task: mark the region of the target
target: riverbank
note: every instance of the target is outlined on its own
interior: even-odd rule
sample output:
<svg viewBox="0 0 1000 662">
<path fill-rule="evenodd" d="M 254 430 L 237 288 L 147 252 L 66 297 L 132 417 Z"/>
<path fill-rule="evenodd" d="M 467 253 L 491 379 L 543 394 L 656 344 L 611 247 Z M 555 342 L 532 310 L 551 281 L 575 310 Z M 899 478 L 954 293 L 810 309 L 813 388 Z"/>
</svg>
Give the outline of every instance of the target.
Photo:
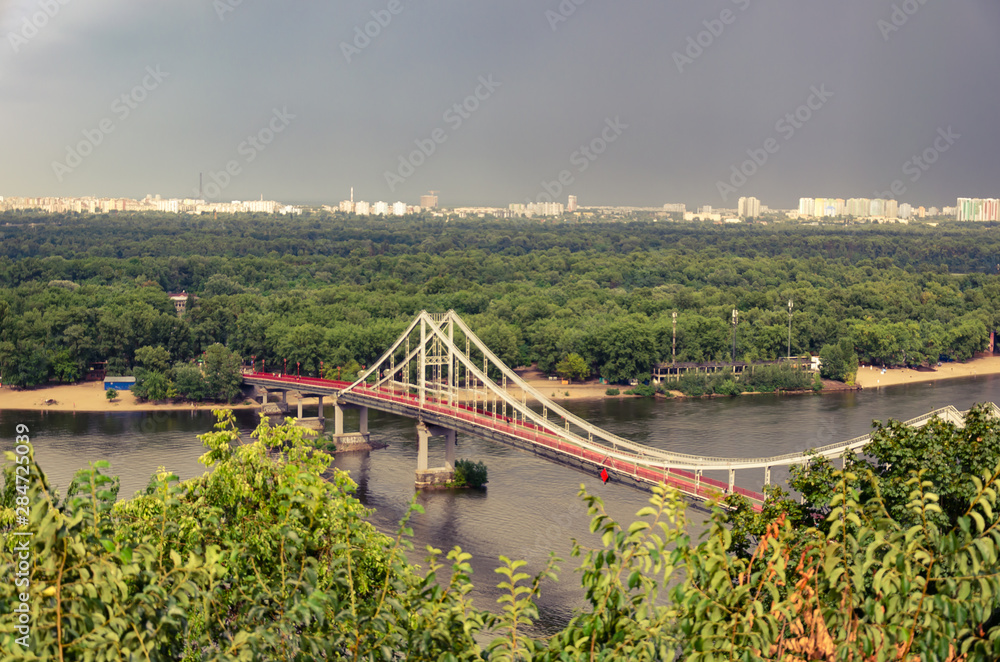
<svg viewBox="0 0 1000 662">
<path fill-rule="evenodd" d="M 14 390 L 8 386 L 0 387 L 0 410 L 33 410 L 99 412 L 119 412 L 178 410 L 210 410 L 223 406 L 216 403 L 160 403 L 140 402 L 128 391 L 120 392 L 116 401 L 110 403 L 106 399 L 103 384 L 98 381 L 78 384 L 49 386 L 30 390 Z M 964 363 L 949 363 L 935 369 L 926 368 L 918 370 L 897 368 L 884 371 L 864 365 L 859 369 L 856 381 L 857 386 L 868 389 L 889 386 L 953 379 L 972 376 L 1000 374 L 1000 356 L 987 356 Z M 604 399 L 609 386 L 595 381 L 565 384 L 558 380 L 551 380 L 535 369 L 522 369 L 517 371 L 538 392 L 552 400 L 567 401 Z M 824 380 L 824 393 L 850 388 L 840 383 Z M 230 405 L 235 409 L 252 409 L 260 407 L 258 403 Z M 305 404 L 315 404 L 315 398 L 304 398 Z M 293 395 L 289 400 L 289 405 L 297 402 Z M 629 387 L 618 387 L 622 394 Z M 672 395 L 685 397 L 676 390 Z M 634 397 L 619 395 L 623 398 Z"/>
<path fill-rule="evenodd" d="M 97 412 L 124 412 L 178 410 L 184 411 L 199 410 L 210 410 L 223 406 L 216 403 L 196 403 L 161 404 L 146 402 L 139 403 L 130 391 L 120 391 L 116 401 L 108 403 L 102 382 L 85 382 L 77 384 L 48 386 L 29 390 L 15 390 L 8 386 L 0 387 L 0 410 L 31 410 Z M 253 409 L 260 404 L 237 404 L 229 407 L 236 409 Z"/>
<path fill-rule="evenodd" d="M 947 363 L 939 367 L 918 369 L 898 368 L 887 369 L 883 372 L 880 367 L 866 366 L 860 367 L 857 374 L 856 383 L 866 389 L 905 384 L 921 383 L 975 376 L 1000 374 L 1000 356 L 988 356 L 961 363 Z"/>
</svg>

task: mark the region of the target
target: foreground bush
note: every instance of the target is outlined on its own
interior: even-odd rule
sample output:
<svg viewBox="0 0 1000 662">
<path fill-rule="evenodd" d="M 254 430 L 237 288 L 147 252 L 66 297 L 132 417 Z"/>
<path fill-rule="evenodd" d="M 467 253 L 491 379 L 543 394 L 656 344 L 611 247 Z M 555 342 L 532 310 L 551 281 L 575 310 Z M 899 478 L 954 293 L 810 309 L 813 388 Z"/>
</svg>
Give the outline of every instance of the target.
<svg viewBox="0 0 1000 662">
<path fill-rule="evenodd" d="M 439 550 L 429 549 L 425 572 L 419 573 L 405 561 L 406 522 L 395 539 L 379 534 L 364 519 L 366 511 L 350 494 L 354 484 L 341 472 L 323 480 L 330 458 L 303 445 L 301 428 L 261 426 L 254 442 L 241 446 L 231 416 L 222 415 L 218 431 L 203 436 L 212 473 L 182 483 L 161 471 L 142 495 L 115 504 L 116 485 L 99 464 L 78 474 L 66 500 L 58 500 L 35 464 L 26 497 L 31 504 L 28 549 L 33 565 L 30 588 L 16 589 L 12 580 L 0 584 L 0 649 L 5 659 L 50 660 L 607 660 L 989 660 L 1000 655 L 996 610 L 1000 579 L 1000 523 L 997 496 L 1000 467 L 971 477 L 953 520 L 942 517 L 935 485 L 921 469 L 906 480 L 907 500 L 901 509 L 881 495 L 879 476 L 829 470 L 825 526 L 799 527 L 785 513 L 773 518 L 746 558 L 732 553 L 733 538 L 716 508 L 704 539 L 696 544 L 687 536 L 686 505 L 679 494 L 661 487 L 627 527 L 609 518 L 600 499 L 582 492 L 600 545 L 574 544 L 587 603 L 556 636 L 540 640 L 523 634 L 538 614 L 534 601 L 548 579 L 555 579 L 555 558 L 534 578 L 520 571 L 525 562 L 501 558 L 499 613 L 491 614 L 472 607 L 469 556 L 456 547 L 442 564 Z M 8 469 L 2 498 L 3 557 L 0 572 L 15 577 L 13 546 L 22 542 L 10 513 L 18 495 Z M 27 594 L 32 632 L 22 647 L 14 616 L 22 590 Z M 488 633 L 491 642 L 483 649 L 476 639 Z M 269 452 L 288 444 L 287 457 Z M 862 500 L 859 484 L 872 495 Z"/>
</svg>

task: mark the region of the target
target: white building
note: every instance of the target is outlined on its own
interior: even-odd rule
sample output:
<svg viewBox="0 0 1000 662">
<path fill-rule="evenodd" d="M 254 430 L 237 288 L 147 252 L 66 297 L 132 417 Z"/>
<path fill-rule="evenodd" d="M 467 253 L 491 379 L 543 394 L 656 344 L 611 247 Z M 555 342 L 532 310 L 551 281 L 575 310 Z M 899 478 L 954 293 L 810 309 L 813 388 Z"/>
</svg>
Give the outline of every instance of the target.
<svg viewBox="0 0 1000 662">
<path fill-rule="evenodd" d="M 405 216 L 407 213 L 407 205 L 403 202 L 398 201 L 393 204 L 392 211 L 393 215 L 398 216 Z"/>
<path fill-rule="evenodd" d="M 369 203 L 364 201 L 357 201 L 355 204 L 354 214 L 355 212 L 357 215 L 366 216 L 371 213 L 371 207 Z"/>
<path fill-rule="evenodd" d="M 745 218 L 755 218 L 759 216 L 761 212 L 761 205 L 759 200 L 754 197 L 741 197 L 738 202 L 738 216 Z"/>
</svg>

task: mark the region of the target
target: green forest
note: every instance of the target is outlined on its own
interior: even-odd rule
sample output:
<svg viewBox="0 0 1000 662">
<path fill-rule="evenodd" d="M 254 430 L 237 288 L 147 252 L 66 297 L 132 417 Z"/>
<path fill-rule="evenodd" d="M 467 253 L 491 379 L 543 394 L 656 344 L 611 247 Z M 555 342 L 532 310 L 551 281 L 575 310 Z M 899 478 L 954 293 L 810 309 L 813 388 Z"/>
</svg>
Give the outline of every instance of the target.
<svg viewBox="0 0 1000 662">
<path fill-rule="evenodd" d="M 513 366 L 533 364 L 548 373 L 573 353 L 584 359 L 586 373 L 616 383 L 645 378 L 655 364 L 672 360 L 673 312 L 677 311 L 677 361 L 730 360 L 732 348 L 731 310 L 738 309 L 736 360 L 776 359 L 788 353 L 788 301 L 792 299 L 791 353 L 824 354 L 849 367 L 855 357 L 866 365 L 911 366 L 966 359 L 986 347 L 1000 310 L 1000 236 L 990 224 L 945 224 L 940 227 L 753 225 L 725 226 L 651 221 L 582 223 L 503 220 L 383 219 L 312 213 L 292 218 L 252 215 L 211 218 L 149 214 L 95 216 L 8 214 L 0 216 L 0 367 L 4 383 L 23 387 L 80 380 L 95 362 L 107 361 L 109 374 L 131 374 L 142 365 L 144 348 L 172 372 L 220 344 L 245 363 L 253 356 L 269 370 L 298 363 L 303 374 L 375 360 L 418 310 L 457 310 L 502 360 Z M 184 291 L 191 295 L 189 313 L 179 319 L 166 293 Z"/>
<path fill-rule="evenodd" d="M 772 486 L 762 513 L 732 494 L 714 504 L 708 533 L 692 541 L 683 497 L 659 487 L 633 522 L 614 522 L 600 499 L 581 490 L 597 545 L 575 542 L 572 560 L 553 559 L 535 576 L 524 572 L 524 561 L 500 557 L 494 579 L 504 596 L 490 609 L 472 603 L 469 553 L 429 549 L 420 568 L 408 562 L 410 530 L 405 518 L 394 537 L 375 530 L 354 493 L 356 486 L 299 427 L 262 424 L 250 438 L 238 430 L 231 412 L 219 412 L 216 430 L 202 436 L 206 474 L 183 482 L 161 470 L 132 498 L 119 498 L 117 480 L 102 461 L 78 473 L 63 496 L 51 488 L 25 445 L 7 457 L 0 494 L 0 575 L 16 578 L 22 553 L 31 559 L 31 585 L 0 582 L 0 649 L 4 658 L 32 660 L 489 660 L 493 661 L 638 660 L 990 660 L 1000 658 L 1000 422 L 991 408 L 976 407 L 961 427 L 938 421 L 916 431 L 892 422 L 878 427 L 865 457 L 815 461 L 792 472 L 791 493 Z M 24 387 L 80 380 L 94 363 L 106 361 L 109 371 L 135 374 L 147 398 L 168 394 L 228 401 L 239 394 L 239 366 L 253 356 L 271 369 L 298 362 L 304 374 L 369 365 L 391 343 L 417 311 L 455 309 L 504 362 L 619 382 L 647 376 L 654 364 L 672 359 L 673 312 L 677 312 L 677 361 L 728 360 L 732 349 L 731 311 L 738 308 L 737 359 L 774 359 L 788 352 L 788 300 L 793 300 L 791 352 L 821 354 L 846 378 L 857 362 L 913 366 L 967 358 L 986 348 L 1000 302 L 1000 235 L 991 224 L 924 226 L 695 225 L 649 220 L 611 223 L 364 219 L 339 215 L 192 217 L 171 215 L 45 216 L 25 213 L 0 216 L 0 364 L 4 383 Z M 537 597 L 556 579 L 581 583 L 587 604 L 551 637 L 533 636 Z M 187 313 L 179 318 L 167 292 L 189 292 Z M 25 509 L 33 537 L 21 538 Z M 27 609 L 31 637 L 18 628 Z M 21 425 L 16 443 L 35 433 Z"/>
</svg>

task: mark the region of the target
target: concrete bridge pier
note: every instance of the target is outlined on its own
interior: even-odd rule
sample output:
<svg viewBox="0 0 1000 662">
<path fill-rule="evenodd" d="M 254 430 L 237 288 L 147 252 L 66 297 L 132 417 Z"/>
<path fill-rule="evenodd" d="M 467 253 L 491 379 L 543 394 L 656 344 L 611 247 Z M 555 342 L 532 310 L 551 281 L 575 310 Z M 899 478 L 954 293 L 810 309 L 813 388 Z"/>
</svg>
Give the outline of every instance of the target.
<svg viewBox="0 0 1000 662">
<path fill-rule="evenodd" d="M 280 392 L 282 397 L 280 401 L 272 402 L 268 401 L 269 390 L 265 387 L 259 387 L 261 392 L 262 402 L 262 412 L 268 415 L 273 416 L 281 415 L 287 411 L 286 391 L 282 390 Z"/>
<path fill-rule="evenodd" d="M 366 450 L 371 449 L 368 425 L 368 408 L 361 406 L 356 407 L 360 412 L 360 432 L 344 432 L 344 412 L 348 405 L 339 401 L 334 401 L 334 428 L 333 439 L 339 451 Z M 323 423 L 323 397 L 319 396 L 319 413 L 321 424 Z"/>
<path fill-rule="evenodd" d="M 448 428 L 432 425 L 419 421 L 416 426 L 418 437 L 418 463 L 415 475 L 415 488 L 422 489 L 441 487 L 454 480 L 454 472 L 456 449 L 456 431 Z M 430 437 L 446 437 L 445 467 L 429 468 L 428 449 Z"/>
</svg>

